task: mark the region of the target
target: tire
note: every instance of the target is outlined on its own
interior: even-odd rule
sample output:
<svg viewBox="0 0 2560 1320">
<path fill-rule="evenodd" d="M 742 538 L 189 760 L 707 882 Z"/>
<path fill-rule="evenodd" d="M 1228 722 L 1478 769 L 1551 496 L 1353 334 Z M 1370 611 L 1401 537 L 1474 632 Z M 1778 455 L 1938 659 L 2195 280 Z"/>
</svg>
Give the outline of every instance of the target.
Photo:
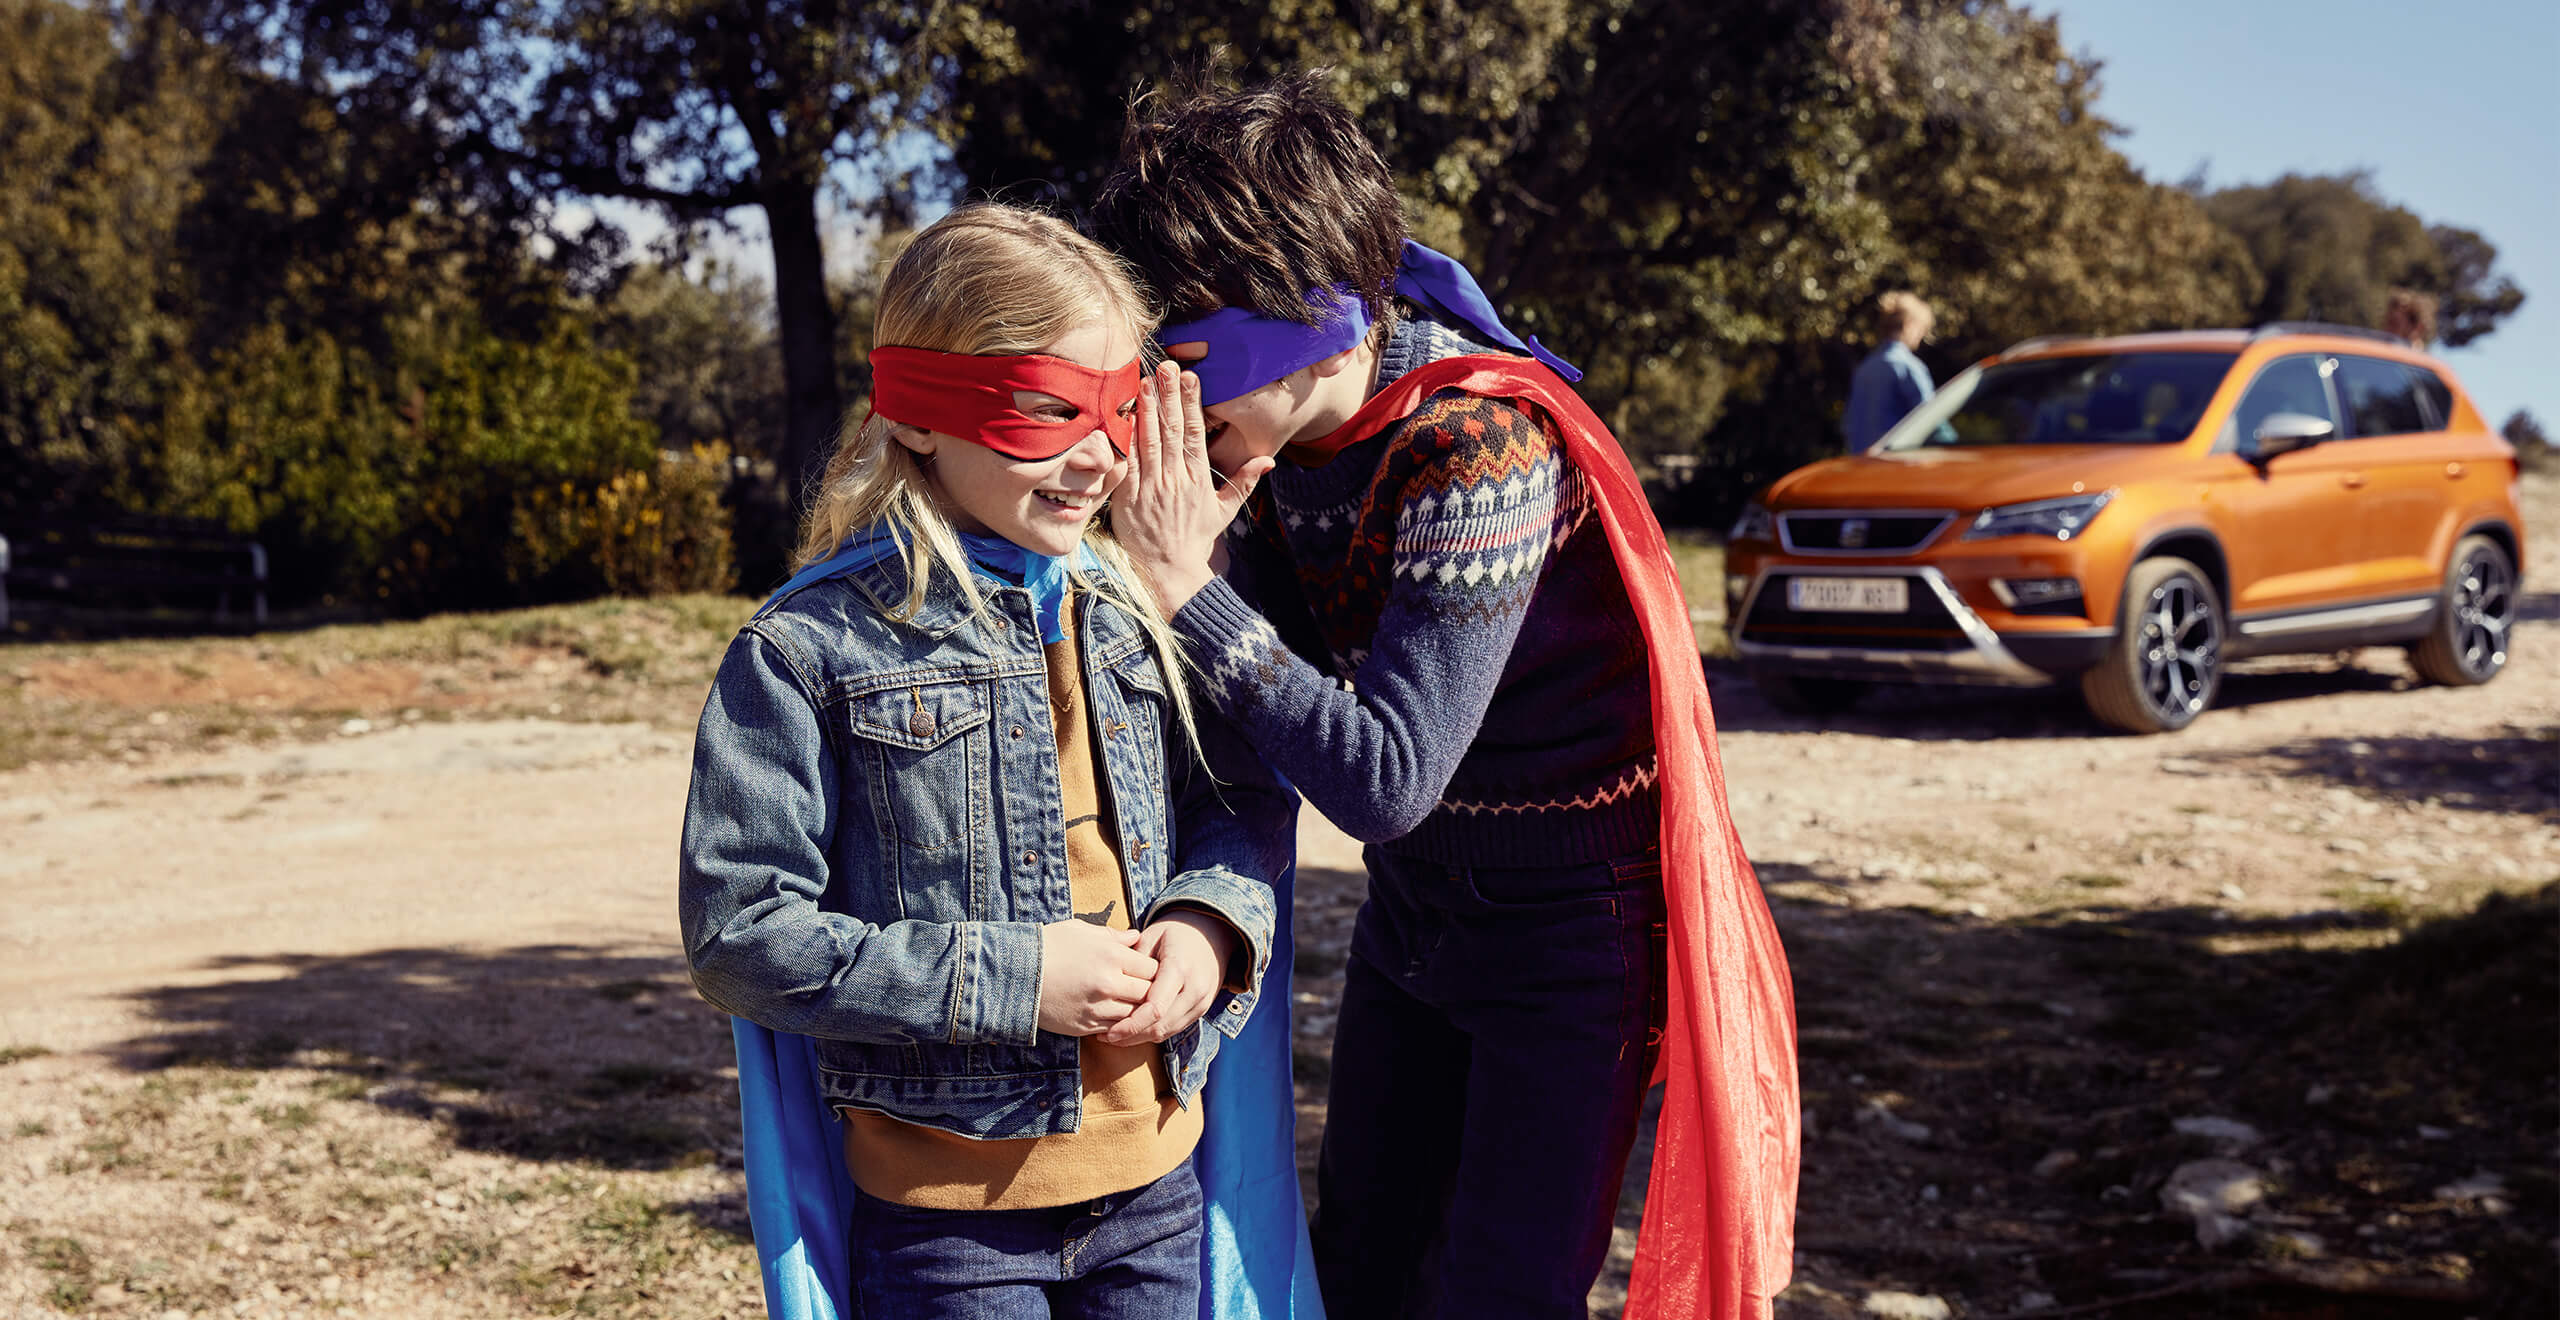
<svg viewBox="0 0 2560 1320">
<path fill-rule="evenodd" d="M 1751 677 L 1758 690 L 1771 705 L 1786 713 L 1805 716 L 1823 716 L 1844 712 L 1855 706 L 1872 685 L 1860 680 L 1796 676 L 1772 672 L 1754 672 Z"/>
<path fill-rule="evenodd" d="M 2113 728 L 2139 735 L 2183 729 L 2211 704 L 2218 691 L 2226 621 L 2212 581 L 2192 562 L 2168 556 L 2139 561 L 2128 575 L 2118 613 L 2116 636 L 2099 663 L 2081 676 L 2082 697 L 2094 718 Z"/>
<path fill-rule="evenodd" d="M 2514 563 L 2504 548 L 2490 537 L 2474 534 L 2459 539 L 2447 566 L 2437 618 L 2427 637 L 2407 650 L 2412 665 L 2427 681 L 2446 686 L 2472 686 L 2490 681 L 2506 666 L 2510 633 L 2519 609 L 2519 586 Z"/>
</svg>

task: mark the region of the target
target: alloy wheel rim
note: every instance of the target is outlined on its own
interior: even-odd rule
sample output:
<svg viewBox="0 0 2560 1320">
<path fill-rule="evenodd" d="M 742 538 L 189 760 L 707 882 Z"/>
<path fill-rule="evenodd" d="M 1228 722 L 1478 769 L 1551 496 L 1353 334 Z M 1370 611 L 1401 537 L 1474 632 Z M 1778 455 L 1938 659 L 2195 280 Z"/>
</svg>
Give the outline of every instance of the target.
<svg viewBox="0 0 2560 1320">
<path fill-rule="evenodd" d="M 2502 557 L 2484 549 L 2467 556 L 2457 573 L 2453 598 L 2455 655 L 2465 674 L 2475 679 L 2484 678 L 2502 668 L 2507 659 L 2507 637 L 2516 608 L 2515 582 Z"/>
<path fill-rule="evenodd" d="M 2180 576 L 2153 588 L 2144 604 L 2141 627 L 2143 698 L 2154 714 L 2169 722 L 2183 722 L 2201 711 L 2210 694 L 2218 661 L 2219 622 L 2203 593 L 2193 581 Z"/>
</svg>

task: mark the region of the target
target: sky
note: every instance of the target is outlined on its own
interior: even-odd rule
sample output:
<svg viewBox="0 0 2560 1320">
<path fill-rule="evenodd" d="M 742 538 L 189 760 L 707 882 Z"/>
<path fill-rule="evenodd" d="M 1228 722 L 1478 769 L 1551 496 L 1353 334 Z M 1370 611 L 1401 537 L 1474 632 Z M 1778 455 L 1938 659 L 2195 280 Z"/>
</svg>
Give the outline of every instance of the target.
<svg viewBox="0 0 2560 1320">
<path fill-rule="evenodd" d="M 2549 427 L 2560 421 L 2560 3 L 2550 0 L 2396 0 L 2030 0 L 2035 12 L 2058 15 L 2065 48 L 2101 61 L 2099 111 L 2127 130 L 2116 145 L 2154 180 L 2179 181 L 2203 164 L 2211 187 L 2261 183 L 2286 174 L 2369 170 L 2376 193 L 2427 220 L 2479 230 L 2499 251 L 2499 268 L 2528 295 L 2521 310 L 2471 346 L 2441 353 L 2493 427 L 2522 407 Z"/>
</svg>

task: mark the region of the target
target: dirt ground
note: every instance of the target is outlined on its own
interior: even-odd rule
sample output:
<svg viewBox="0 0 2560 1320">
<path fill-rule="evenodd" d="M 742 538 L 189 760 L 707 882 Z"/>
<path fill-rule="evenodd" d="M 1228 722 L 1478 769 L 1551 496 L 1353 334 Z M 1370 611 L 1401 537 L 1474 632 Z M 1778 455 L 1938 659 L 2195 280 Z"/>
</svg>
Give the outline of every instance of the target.
<svg viewBox="0 0 2560 1320">
<path fill-rule="evenodd" d="M 2480 690 L 2421 687 L 2393 652 L 2246 665 L 2196 727 L 2169 738 L 2103 736 L 2063 694 L 1901 694 L 1828 722 L 1782 716 L 1711 661 L 1734 814 L 1785 932 L 1796 981 L 1806 1121 L 1798 1277 L 1780 1316 L 2544 1316 L 2554 1313 L 2560 1213 L 2560 600 L 2541 554 L 2509 672 Z M 726 1028 L 687 988 L 672 933 L 672 859 L 701 682 L 743 603 L 702 600 L 267 638 L 0 648 L 0 920 L 0 1315 L 752 1316 L 761 1313 L 745 1228 Z M 1303 831 L 1296 978 L 1303 1136 L 1312 1151 L 1344 939 L 1360 895 L 1356 849 L 1312 818 Z M 1594 1314 L 1614 1315 L 1642 1192 L 1640 1156 Z M 2169 1208 L 2212 1174 L 2224 1213 L 2198 1222 Z M 2533 487 L 2539 534 L 2560 536 L 2560 485 Z"/>
</svg>

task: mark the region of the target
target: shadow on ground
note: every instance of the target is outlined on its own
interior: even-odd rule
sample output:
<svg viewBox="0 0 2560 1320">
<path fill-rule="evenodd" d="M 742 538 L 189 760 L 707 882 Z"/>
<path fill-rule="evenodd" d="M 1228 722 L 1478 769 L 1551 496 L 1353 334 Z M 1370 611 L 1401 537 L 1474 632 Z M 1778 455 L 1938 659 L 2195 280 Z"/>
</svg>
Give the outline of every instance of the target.
<svg viewBox="0 0 2560 1320">
<path fill-rule="evenodd" d="M 2516 729 L 2484 737 L 2323 737 L 2197 758 L 2225 767 L 2283 776 L 2350 788 L 2366 794 L 2475 811 L 2560 820 L 2560 726 L 2536 730 Z"/>
<path fill-rule="evenodd" d="M 1797 1286 L 1779 1308 L 1781 1320 L 1853 1316 L 1873 1289 L 1942 1296 L 1975 1317 L 2080 1307 L 2118 1317 L 2547 1317 L 2560 1307 L 2551 1243 L 2560 1226 L 2560 1185 L 2551 1160 L 2560 1129 L 2560 884 L 2527 898 L 2493 898 L 2474 914 L 2422 925 L 2384 946 L 2385 921 L 2367 912 L 2237 921 L 2214 909 L 2086 909 L 2006 925 L 1917 911 L 1779 904 L 1795 978 L 1806 1120 Z M 2161 1188 L 2182 1163 L 2227 1155 L 2257 1169 L 2273 1192 L 2242 1243 L 2207 1251 L 2188 1221 L 2162 1213 Z M 2236 1119 L 2259 1136 L 2229 1143 L 2179 1130 L 2179 1119 Z M 1633 1231 L 1642 1205 L 1642 1151 L 1622 1198 L 1621 1226 Z M 1773 866 L 1766 883 L 1827 879 L 1804 868 Z M 2448 1193 L 2483 1172 L 2496 1176 L 2497 1192 Z"/>
<path fill-rule="evenodd" d="M 1826 715 L 1797 715 L 1778 710 L 1765 699 L 1737 663 L 1718 657 L 1705 657 L 1716 722 L 1722 730 L 1788 733 L 1827 730 L 1929 741 L 1984 741 L 2029 738 L 2114 736 L 2088 714 L 2075 683 L 2030 688 L 1875 684 L 1848 710 Z M 2317 657 L 2283 657 L 2246 662 L 2225 674 L 2212 710 L 2227 711 L 2355 693 L 2401 691 L 2417 683 L 2375 652 L 2373 660 L 2345 664 Z"/>
<path fill-rule="evenodd" d="M 735 1163 L 739 1124 L 727 1019 L 696 998 L 677 959 L 558 946 L 532 946 L 493 952 L 401 948 L 355 955 L 222 959 L 203 968 L 234 979 L 150 989 L 135 996 L 159 1029 L 117 1050 L 118 1062 L 136 1072 L 187 1067 L 305 1070 L 342 1077 L 341 1095 L 440 1126 L 456 1147 L 528 1160 L 647 1170 L 715 1161 Z M 747 1232 L 743 1201 L 680 1207 L 707 1225 L 742 1237 Z"/>
</svg>

